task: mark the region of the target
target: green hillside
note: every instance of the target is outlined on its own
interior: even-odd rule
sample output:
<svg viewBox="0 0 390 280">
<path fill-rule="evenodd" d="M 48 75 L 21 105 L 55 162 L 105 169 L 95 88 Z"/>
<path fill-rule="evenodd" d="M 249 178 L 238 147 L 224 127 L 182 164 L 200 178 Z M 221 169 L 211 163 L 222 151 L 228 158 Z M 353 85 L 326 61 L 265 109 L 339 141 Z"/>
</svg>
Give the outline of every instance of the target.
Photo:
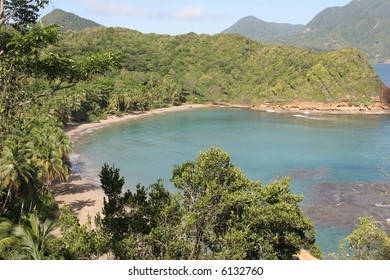
<svg viewBox="0 0 390 280">
<path fill-rule="evenodd" d="M 223 31 L 222 33 L 227 34 L 239 34 L 255 39 L 259 40 L 270 37 L 284 35 L 289 35 L 297 33 L 303 30 L 304 26 L 302 25 L 298 25 L 275 23 L 269 23 L 261 20 L 253 16 L 249 16 L 241 19 L 231 27 Z"/>
<path fill-rule="evenodd" d="M 62 32 L 71 31 L 79 31 L 88 28 L 97 27 L 101 25 L 91 20 L 85 19 L 78 16 L 72 13 L 66 12 L 60 9 L 55 9 L 46 15 L 41 19 L 44 24 L 47 25 L 57 24 L 60 25 L 60 29 Z"/>
<path fill-rule="evenodd" d="M 272 40 L 269 42 L 292 44 L 322 50 L 333 50 L 346 47 L 356 47 L 363 51 L 369 58 L 372 62 L 383 62 L 390 59 L 390 0 L 356 0 L 343 7 L 328 8 L 316 16 L 305 28 L 304 32 L 298 35 L 276 40 Z"/>
<path fill-rule="evenodd" d="M 93 97 L 97 100 L 104 99 L 110 112 L 124 111 L 138 109 L 147 109 L 185 102 L 231 102 L 252 105 L 268 102 L 314 101 L 323 102 L 335 102 L 348 101 L 352 104 L 371 103 L 373 97 L 379 97 L 381 82 L 364 54 L 355 49 L 346 49 L 336 52 L 321 53 L 287 46 L 269 46 L 239 35 L 197 35 L 192 33 L 179 36 L 174 36 L 151 34 L 142 34 L 136 31 L 120 28 L 97 28 L 76 32 L 68 32 L 63 35 L 58 47 L 53 51 L 83 56 L 89 52 L 111 51 L 121 54 L 123 69 L 107 77 L 88 83 L 85 87 L 96 94 L 98 88 L 105 97 Z"/>
<path fill-rule="evenodd" d="M 262 32 L 257 21 L 243 21 L 237 29 L 237 24 L 232 27 L 235 32 L 261 41 L 273 44 L 294 45 L 315 50 L 328 51 L 338 50 L 342 48 L 352 47 L 357 48 L 364 52 L 371 62 L 375 63 L 384 62 L 390 60 L 390 0 L 354 0 L 344 7 L 333 7 L 325 9 L 316 16 L 305 26 L 294 34 L 278 34 L 276 31 L 274 37 Z"/>
</svg>

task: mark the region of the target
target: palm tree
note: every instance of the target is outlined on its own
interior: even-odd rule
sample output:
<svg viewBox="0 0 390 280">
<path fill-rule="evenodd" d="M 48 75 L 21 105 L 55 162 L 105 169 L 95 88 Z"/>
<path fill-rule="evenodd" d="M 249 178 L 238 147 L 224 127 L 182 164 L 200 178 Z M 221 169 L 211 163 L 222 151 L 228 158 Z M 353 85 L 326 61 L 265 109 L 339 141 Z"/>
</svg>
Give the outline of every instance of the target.
<svg viewBox="0 0 390 280">
<path fill-rule="evenodd" d="M 17 249 L 20 253 L 25 259 L 41 260 L 45 258 L 47 250 L 48 241 L 54 237 L 52 233 L 56 225 L 55 221 L 50 220 L 46 219 L 44 223 L 40 222 L 38 217 L 35 213 L 31 213 L 29 217 L 27 225 L 19 225 L 15 227 L 13 231 L 13 235 L 20 240 Z"/>
<path fill-rule="evenodd" d="M 32 181 L 34 171 L 29 161 L 30 155 L 30 150 L 21 148 L 14 143 L 7 143 L 4 147 L 1 153 L 0 162 L 0 184 L 1 190 L 5 190 L 3 198 L 0 198 L 1 205 L 0 210 L 0 216 L 3 216 L 8 210 L 9 205 L 12 200 L 18 193 L 21 188 L 22 187 L 28 184 Z"/>
<path fill-rule="evenodd" d="M 8 210 L 13 201 L 17 199 L 21 204 L 21 217 L 24 210 L 25 202 L 29 201 L 32 203 L 30 209 L 35 201 L 41 196 L 44 187 L 48 188 L 54 180 L 67 180 L 70 168 L 70 163 L 66 155 L 72 149 L 72 143 L 63 131 L 59 128 L 52 125 L 46 125 L 47 118 L 38 115 L 33 126 L 28 128 L 29 134 L 19 138 L 17 141 L 8 140 L 4 145 L 0 155 L 0 216 L 3 216 Z"/>
<path fill-rule="evenodd" d="M 53 238 L 52 233 L 55 227 L 55 222 L 47 219 L 44 223 L 40 223 L 38 216 L 33 212 L 29 217 L 27 224 L 14 225 L 11 221 L 5 218 L 0 218 L 0 258 L 7 259 L 25 259 L 40 260 L 44 259 L 47 249 L 48 241 Z"/>
<path fill-rule="evenodd" d="M 54 127 L 42 127 L 39 131 L 39 133 L 34 133 L 31 138 L 34 148 L 34 153 L 33 160 L 35 165 L 39 171 L 38 177 L 42 178 L 47 189 L 49 188 L 53 180 L 59 180 L 63 181 L 67 180 L 69 174 L 70 164 L 66 156 L 71 149 L 72 145 L 69 139 L 62 130 Z"/>
<path fill-rule="evenodd" d="M 11 221 L 5 218 L 1 217 L 0 218 L 0 259 L 8 258 L 7 257 L 8 253 L 10 252 L 10 248 L 18 242 L 16 241 L 18 241 L 16 237 L 11 235 L 14 225 Z"/>
<path fill-rule="evenodd" d="M 68 177 L 68 173 L 69 175 L 68 169 L 64 164 L 63 160 L 63 156 L 56 151 L 54 147 L 46 147 L 45 151 L 41 155 L 39 159 L 37 159 L 37 165 L 40 169 L 47 189 L 49 188 L 53 180 L 58 179 L 64 182 Z"/>
</svg>

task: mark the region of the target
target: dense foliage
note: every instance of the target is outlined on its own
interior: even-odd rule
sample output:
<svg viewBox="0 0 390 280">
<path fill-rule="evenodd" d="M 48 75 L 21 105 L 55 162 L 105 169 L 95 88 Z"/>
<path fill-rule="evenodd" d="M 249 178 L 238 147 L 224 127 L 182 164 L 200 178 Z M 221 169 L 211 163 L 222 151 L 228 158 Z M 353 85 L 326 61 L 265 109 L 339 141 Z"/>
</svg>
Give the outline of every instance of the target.
<svg viewBox="0 0 390 280">
<path fill-rule="evenodd" d="M 357 260 L 390 260 L 390 237 L 386 231 L 386 227 L 371 217 L 361 217 L 357 227 L 346 239 L 342 240 L 340 248 L 342 258 Z"/>
<path fill-rule="evenodd" d="M 135 110 L 143 110 L 188 102 L 226 101 L 253 104 L 260 102 L 287 102 L 293 100 L 332 101 L 346 99 L 351 102 L 369 102 L 379 89 L 380 81 L 363 55 L 354 49 L 324 54 L 287 47 L 269 47 L 237 35 L 212 36 L 189 34 L 175 37 L 151 34 L 145 35 L 125 29 L 97 28 L 78 33 L 69 31 L 61 37 L 56 26 L 44 26 L 36 23 L 38 12 L 48 1 L 44 0 L 0 1 L 0 259 L 97 259 L 103 256 L 118 259 L 289 259 L 303 247 L 318 256 L 320 252 L 315 243 L 313 225 L 304 215 L 298 204 L 304 197 L 290 193 L 288 178 L 276 181 L 264 187 L 258 182 L 251 181 L 230 162 L 230 156 L 217 148 L 212 148 L 199 156 L 197 160 L 174 168 L 172 181 L 179 192 L 171 195 L 160 181 L 148 188 L 138 186 L 136 192 L 123 192 L 124 180 L 120 177 L 118 169 L 104 165 L 100 175 L 102 187 L 107 197 L 101 214 L 96 217 L 94 230 L 90 219 L 85 225 L 80 225 L 77 218 L 68 207 L 62 208 L 56 221 L 56 206 L 50 188 L 54 180 L 66 180 L 69 174 L 69 164 L 67 154 L 73 145 L 62 130 L 62 124 L 71 120 L 94 120 L 109 112 L 120 113 Z M 118 56 L 108 51 L 122 54 L 122 66 L 109 74 L 118 64 Z M 375 249 L 389 241 L 380 232 L 381 243 L 375 243 Z M 356 248 L 354 235 L 347 241 L 351 249 Z M 61 237 L 54 237 L 53 231 L 56 226 L 61 230 Z M 386 246 L 384 253 L 380 250 L 380 256 L 388 256 Z"/>
<path fill-rule="evenodd" d="M 355 49 L 346 49 L 329 53 L 320 53 L 291 47 L 269 46 L 238 35 L 218 35 L 214 36 L 190 34 L 175 36 L 147 34 L 120 28 L 96 28 L 77 32 L 66 32 L 56 47 L 49 50 L 54 52 L 82 55 L 97 51 L 111 51 L 119 53 L 122 58 L 122 69 L 107 77 L 96 79 L 78 87 L 79 97 L 83 104 L 79 110 L 73 113 L 73 118 L 79 120 L 85 117 L 96 115 L 104 111 L 114 113 L 119 113 L 134 110 L 144 110 L 186 102 L 230 102 L 251 105 L 269 102 L 314 101 L 325 102 L 337 102 L 346 101 L 352 104 L 372 103 L 372 97 L 379 98 L 381 82 L 371 65 L 362 53 Z"/>
<path fill-rule="evenodd" d="M 304 248 L 311 250 L 312 254 L 319 256 L 320 252 L 315 243 L 313 224 L 303 213 L 298 204 L 304 197 L 290 193 L 289 180 L 282 179 L 264 187 L 258 182 L 249 180 L 241 171 L 230 162 L 230 155 L 217 148 L 212 148 L 200 154 L 195 162 L 188 162 L 174 168 L 172 182 L 179 191 L 175 194 L 169 193 L 160 181 L 147 188 L 138 186 L 134 193 L 123 190 L 124 181 L 117 168 L 104 165 L 100 174 L 101 185 L 106 195 L 102 212 L 95 219 L 96 228 L 92 231 L 90 219 L 85 225 L 80 225 L 68 206 L 61 209 L 57 225 L 61 231 L 61 237 L 54 238 L 52 233 L 55 223 L 49 219 L 42 223 L 34 213 L 24 223 L 17 225 L 6 219 L 0 217 L 0 259 L 96 259 L 102 256 L 117 259 L 181 259 L 188 260 L 213 259 L 292 259 L 294 254 Z"/>
<path fill-rule="evenodd" d="M 120 177 L 118 169 L 104 165 L 100 174 L 101 183 L 107 197 L 105 201 L 102 216 L 97 216 L 97 224 L 108 242 L 106 248 L 116 259 L 184 259 L 188 260 L 209 259 L 289 259 L 302 248 L 307 248 L 314 254 L 319 255 L 319 249 L 315 244 L 313 225 L 297 204 L 304 198 L 290 193 L 288 179 L 282 179 L 264 187 L 258 182 L 251 181 L 236 167 L 230 161 L 230 156 L 217 148 L 212 148 L 200 154 L 196 161 L 188 162 L 174 168 L 172 181 L 179 192 L 174 195 L 168 192 L 160 181 L 148 188 L 138 186 L 136 192 L 123 192 L 124 179 Z"/>
<path fill-rule="evenodd" d="M 116 59 L 111 53 L 93 54 L 75 59 L 68 55 L 56 54 L 45 50 L 49 45 L 54 44 L 58 41 L 59 32 L 56 26 L 45 26 L 35 23 L 38 17 L 38 11 L 49 1 L 29 1 L 1 1 L 0 20 L 0 198 L 0 216 L 6 215 L 14 221 L 21 219 L 24 214 L 40 208 L 42 214 L 53 208 L 52 197 L 48 190 L 53 180 L 65 180 L 69 172 L 69 165 L 66 154 L 71 150 L 71 142 L 62 130 L 61 121 L 62 104 L 70 104 L 75 107 L 69 92 L 65 90 L 74 87 L 76 83 L 88 80 L 97 74 L 105 73 L 116 63 Z"/>
</svg>

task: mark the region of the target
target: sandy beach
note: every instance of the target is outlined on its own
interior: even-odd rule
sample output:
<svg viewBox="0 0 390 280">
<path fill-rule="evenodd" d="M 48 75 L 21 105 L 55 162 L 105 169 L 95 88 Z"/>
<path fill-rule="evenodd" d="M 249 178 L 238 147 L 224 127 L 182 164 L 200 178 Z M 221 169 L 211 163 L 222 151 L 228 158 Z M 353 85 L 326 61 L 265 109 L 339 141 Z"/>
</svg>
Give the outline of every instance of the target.
<svg viewBox="0 0 390 280">
<path fill-rule="evenodd" d="M 104 192 L 96 182 L 89 181 L 74 173 L 70 177 L 68 181 L 63 183 L 59 183 L 53 186 L 53 192 L 56 200 L 60 207 L 66 205 L 70 206 L 77 215 L 82 225 L 87 221 L 88 215 L 93 219 L 96 214 L 101 211 L 103 204 Z M 113 116 L 109 116 L 108 118 L 97 123 L 93 123 L 71 124 L 65 128 L 65 132 L 73 142 L 77 142 L 77 139 L 88 131 L 99 129 L 116 123 L 135 120 L 147 117 L 152 115 L 156 115 L 176 112 L 200 108 L 205 108 L 210 107 L 207 105 L 190 104 L 185 105 L 159 109 L 143 112 L 138 112 L 131 114 L 125 114 L 121 117 Z"/>
</svg>

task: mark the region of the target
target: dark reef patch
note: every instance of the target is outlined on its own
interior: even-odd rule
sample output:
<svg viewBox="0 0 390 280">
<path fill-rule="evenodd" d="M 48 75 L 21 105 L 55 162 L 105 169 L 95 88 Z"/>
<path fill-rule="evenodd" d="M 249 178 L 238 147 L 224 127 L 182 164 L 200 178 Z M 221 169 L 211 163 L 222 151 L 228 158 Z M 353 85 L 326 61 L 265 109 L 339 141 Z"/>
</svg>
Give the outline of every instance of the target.
<svg viewBox="0 0 390 280">
<path fill-rule="evenodd" d="M 314 223 L 329 226 L 340 226 L 355 227 L 359 217 L 370 216 L 381 222 L 389 224 L 390 214 L 390 183 L 319 183 L 313 186 L 313 190 L 310 194 L 302 203 L 302 207 L 306 215 L 310 217 Z"/>
</svg>

